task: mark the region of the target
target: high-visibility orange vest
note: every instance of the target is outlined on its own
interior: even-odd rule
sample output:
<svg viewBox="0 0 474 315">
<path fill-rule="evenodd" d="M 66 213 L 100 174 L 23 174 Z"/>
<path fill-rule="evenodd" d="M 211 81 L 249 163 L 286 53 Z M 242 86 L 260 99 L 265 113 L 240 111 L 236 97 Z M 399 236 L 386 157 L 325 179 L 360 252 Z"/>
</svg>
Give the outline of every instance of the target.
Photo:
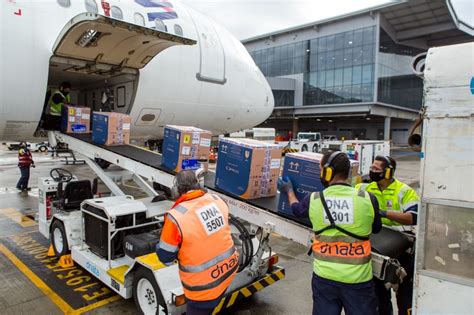
<svg viewBox="0 0 474 315">
<path fill-rule="evenodd" d="M 186 298 L 196 301 L 207 301 L 216 299 L 223 294 L 234 278 L 239 265 L 238 254 L 231 236 L 231 231 L 228 221 L 228 207 L 218 196 L 206 194 L 201 197 L 182 202 L 168 212 L 177 224 L 182 236 L 182 242 L 178 253 L 179 269 L 180 277 Z"/>
</svg>

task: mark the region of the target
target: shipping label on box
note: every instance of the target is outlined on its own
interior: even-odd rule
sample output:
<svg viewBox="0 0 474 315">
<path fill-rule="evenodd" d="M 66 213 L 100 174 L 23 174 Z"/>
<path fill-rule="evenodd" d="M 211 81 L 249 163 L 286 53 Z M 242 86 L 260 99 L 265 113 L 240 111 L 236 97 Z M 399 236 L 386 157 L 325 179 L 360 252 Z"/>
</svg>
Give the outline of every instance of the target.
<svg viewBox="0 0 474 315">
<path fill-rule="evenodd" d="M 276 185 L 279 174 L 279 161 L 281 157 L 281 149 L 277 146 L 258 141 L 247 139 L 229 139 L 223 138 L 219 144 L 219 152 L 216 169 L 216 187 L 235 195 L 245 199 L 252 199 L 264 197 L 268 197 L 276 195 Z"/>
<path fill-rule="evenodd" d="M 184 126 L 166 125 L 164 133 L 162 165 L 171 170 L 178 172 L 183 169 L 193 169 L 204 168 L 206 171 L 208 167 L 209 149 L 212 135 L 210 131 L 188 126 Z"/>
</svg>

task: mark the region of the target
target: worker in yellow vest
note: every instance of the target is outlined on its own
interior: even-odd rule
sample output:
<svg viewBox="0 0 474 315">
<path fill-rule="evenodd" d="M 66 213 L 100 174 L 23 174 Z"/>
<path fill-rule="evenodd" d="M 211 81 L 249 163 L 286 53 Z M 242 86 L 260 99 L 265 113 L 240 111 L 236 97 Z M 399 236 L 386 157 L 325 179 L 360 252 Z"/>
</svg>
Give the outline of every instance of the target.
<svg viewBox="0 0 474 315">
<path fill-rule="evenodd" d="M 166 216 L 161 238 L 156 250 L 160 261 L 166 264 L 172 264 L 176 259 L 179 264 L 179 273 L 186 299 L 186 314 L 193 315 L 210 314 L 220 301 L 223 295 L 234 278 L 239 266 L 238 253 L 234 245 L 229 224 L 229 211 L 225 202 L 216 195 L 207 193 L 202 189 L 194 172 L 190 170 L 183 170 L 176 175 L 173 190 L 179 197 Z"/>
<path fill-rule="evenodd" d="M 71 88 L 71 84 L 68 82 L 63 82 L 58 89 L 53 91 L 50 96 L 46 110 L 46 114 L 45 121 L 46 119 L 45 129 L 54 130 L 60 130 L 61 121 L 62 105 L 71 103 L 70 92 Z"/>
<path fill-rule="evenodd" d="M 418 194 L 411 187 L 395 178 L 396 162 L 392 157 L 386 156 L 377 156 L 374 161 L 370 169 L 370 179 L 373 181 L 369 184 L 359 184 L 355 187 L 375 195 L 380 205 L 382 220 L 383 224 L 389 226 L 416 225 L 417 219 L 418 206 L 420 201 Z M 414 262 L 414 252 L 409 253 L 403 253 L 400 257 L 396 257 L 407 273 L 396 293 L 397 299 L 398 313 L 404 315 L 409 314 L 412 306 Z M 376 292 L 379 299 L 379 315 L 393 314 L 390 289 L 387 289 L 382 281 L 375 279 Z"/>
<path fill-rule="evenodd" d="M 381 222 L 377 200 L 367 192 L 353 188 L 348 183 L 348 178 L 350 171 L 350 162 L 346 154 L 338 151 L 324 155 L 320 163 L 320 169 L 321 183 L 327 188 L 320 192 L 314 192 L 305 197 L 302 201 L 298 201 L 293 191 L 293 186 L 290 178 L 279 178 L 278 187 L 281 193 L 287 193 L 293 213 L 299 218 L 309 218 L 315 233 L 312 248 L 314 258 L 312 283 L 313 299 L 313 314 L 338 315 L 344 310 L 346 314 L 377 314 L 378 301 L 374 289 L 371 255 L 371 247 L 369 236 L 373 233 L 378 233 L 381 228 Z"/>
</svg>

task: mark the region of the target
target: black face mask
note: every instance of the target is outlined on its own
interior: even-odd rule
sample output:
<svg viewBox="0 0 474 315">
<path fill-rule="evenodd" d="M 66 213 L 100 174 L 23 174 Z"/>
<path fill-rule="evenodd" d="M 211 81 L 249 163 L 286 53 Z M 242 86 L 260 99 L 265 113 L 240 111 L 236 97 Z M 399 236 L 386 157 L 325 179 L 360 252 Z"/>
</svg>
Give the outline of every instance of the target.
<svg viewBox="0 0 474 315">
<path fill-rule="evenodd" d="M 383 172 L 376 172 L 370 171 L 369 173 L 369 177 L 371 181 L 377 182 L 381 181 L 384 177 Z"/>
</svg>

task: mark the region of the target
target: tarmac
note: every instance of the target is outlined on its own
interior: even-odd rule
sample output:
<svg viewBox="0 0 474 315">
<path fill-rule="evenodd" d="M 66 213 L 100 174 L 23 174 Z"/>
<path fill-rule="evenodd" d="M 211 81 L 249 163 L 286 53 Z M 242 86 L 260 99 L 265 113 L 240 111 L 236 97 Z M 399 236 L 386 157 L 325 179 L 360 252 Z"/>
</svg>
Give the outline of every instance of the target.
<svg viewBox="0 0 474 315">
<path fill-rule="evenodd" d="M 48 242 L 38 231 L 38 226 L 35 220 L 38 207 L 38 191 L 37 186 L 38 178 L 48 176 L 51 169 L 55 167 L 65 168 L 81 179 L 93 179 L 94 175 L 87 165 L 65 165 L 60 158 L 52 158 L 47 154 L 33 153 L 33 157 L 36 161 L 36 168 L 32 168 L 30 182 L 31 192 L 18 192 L 15 187 L 19 177 L 19 170 L 17 166 L 16 152 L 9 152 L 3 145 L 0 149 L 0 284 L 0 314 L 137 314 L 133 300 L 125 300 L 111 292 L 86 271 L 79 267 L 71 269 L 63 269 L 58 266 L 56 261 L 46 257 Z M 311 285 L 312 259 L 306 255 L 307 248 L 275 234 L 271 239 L 271 247 L 280 257 L 279 264 L 286 269 L 286 277 L 252 296 L 239 302 L 223 313 L 227 314 L 310 314 L 312 307 Z M 419 176 L 420 164 L 418 155 L 408 150 L 400 150 L 392 153 L 398 161 L 396 177 L 415 188 L 419 188 Z M 139 190 L 130 185 L 126 186 L 127 193 L 134 195 L 139 194 Z M 99 191 L 106 189 L 99 185 Z"/>
</svg>

